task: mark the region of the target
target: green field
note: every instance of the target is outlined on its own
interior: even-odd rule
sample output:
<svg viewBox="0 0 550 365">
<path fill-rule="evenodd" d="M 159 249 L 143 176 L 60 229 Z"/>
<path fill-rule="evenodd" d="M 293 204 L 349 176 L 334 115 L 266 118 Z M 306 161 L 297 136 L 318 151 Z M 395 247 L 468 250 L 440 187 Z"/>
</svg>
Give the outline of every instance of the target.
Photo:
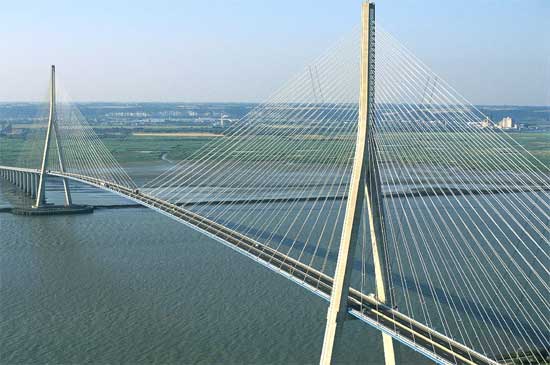
<svg viewBox="0 0 550 365">
<path fill-rule="evenodd" d="M 514 133 L 509 135 L 524 148 L 527 149 L 530 153 L 547 166 L 550 166 L 550 132 L 544 133 Z"/>
<path fill-rule="evenodd" d="M 277 138 L 269 135 L 240 138 L 206 136 L 202 137 L 173 136 L 110 136 L 101 139 L 121 165 L 133 165 L 143 163 L 153 163 L 162 160 L 173 161 L 194 158 L 193 154 L 209 143 L 216 145 L 220 143 L 237 146 L 229 152 L 225 149 L 217 158 L 229 157 L 246 161 L 271 160 L 285 160 L 291 162 L 332 162 L 343 157 L 343 154 L 350 157 L 353 150 L 352 136 L 343 136 L 339 139 L 321 138 L 296 139 L 291 137 Z M 448 156 L 453 155 L 460 159 L 472 161 L 472 168 L 479 161 L 489 160 L 496 167 L 506 168 L 509 158 L 502 158 L 511 153 L 512 157 L 529 156 L 513 149 L 502 150 L 486 147 L 488 141 L 480 139 L 479 134 L 463 133 L 436 132 L 432 133 L 406 133 L 388 134 L 384 137 L 382 145 L 390 145 L 396 141 L 400 144 L 399 148 L 391 147 L 386 148 L 384 156 L 389 160 L 396 159 L 412 164 L 441 163 L 449 161 Z M 550 132 L 544 133 L 510 133 L 504 137 L 510 138 L 528 151 L 546 166 L 550 166 Z M 33 144 L 25 139 L 0 137 L 0 165 L 16 165 L 21 156 L 29 155 L 40 156 L 40 144 Z M 327 149 L 338 152 L 327 153 Z M 292 148 L 298 145 L 300 149 Z"/>
<path fill-rule="evenodd" d="M 121 138 L 106 138 L 102 141 L 121 164 L 158 161 L 161 160 L 163 155 L 169 160 L 181 160 L 189 158 L 193 153 L 211 141 L 214 137 L 161 137 L 153 136 L 149 137 L 137 136 L 130 136 Z"/>
</svg>

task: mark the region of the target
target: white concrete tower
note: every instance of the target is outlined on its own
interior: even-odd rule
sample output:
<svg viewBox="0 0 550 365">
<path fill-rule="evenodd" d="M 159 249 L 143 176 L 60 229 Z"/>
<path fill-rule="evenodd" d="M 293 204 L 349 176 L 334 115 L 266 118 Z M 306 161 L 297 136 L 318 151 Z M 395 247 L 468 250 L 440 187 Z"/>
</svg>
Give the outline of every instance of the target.
<svg viewBox="0 0 550 365">
<path fill-rule="evenodd" d="M 335 341 L 342 329 L 343 323 L 347 317 L 349 285 L 352 268 L 352 263 L 363 213 L 368 213 L 369 228 L 374 260 L 376 284 L 376 298 L 382 302 L 390 304 L 391 295 L 386 292 L 389 288 L 389 282 L 385 266 L 386 260 L 385 238 L 383 233 L 383 209 L 381 205 L 380 177 L 376 167 L 376 154 L 374 145 L 369 145 L 373 139 L 369 139 L 369 134 L 372 130 L 374 98 L 374 54 L 375 8 L 373 3 L 365 1 L 362 6 L 361 64 L 358 126 L 354 162 L 348 195 L 344 224 L 342 232 L 329 307 L 320 364 L 327 365 L 331 363 Z M 386 365 L 394 365 L 395 361 L 392 340 L 390 336 L 383 334 L 383 342 Z"/>
<path fill-rule="evenodd" d="M 55 73 L 55 66 L 52 64 L 51 69 L 49 116 L 45 142 L 40 172 L 39 175 L 39 181 L 37 190 L 35 208 L 39 208 L 45 204 L 45 175 L 52 132 L 54 133 L 56 138 L 55 139 L 58 155 L 60 172 L 64 172 L 64 161 L 62 147 L 60 142 L 56 117 L 56 96 Z M 72 202 L 69 186 L 67 179 L 63 178 L 65 197 L 65 206 L 70 206 Z"/>
</svg>

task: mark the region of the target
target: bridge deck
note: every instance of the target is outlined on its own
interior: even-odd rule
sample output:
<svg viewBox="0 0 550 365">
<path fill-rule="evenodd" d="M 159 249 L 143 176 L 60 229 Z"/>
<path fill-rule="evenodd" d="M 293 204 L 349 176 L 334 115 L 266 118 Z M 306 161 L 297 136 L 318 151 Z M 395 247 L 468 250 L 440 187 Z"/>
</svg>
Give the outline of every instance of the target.
<svg viewBox="0 0 550 365">
<path fill-rule="evenodd" d="M 182 222 L 218 240 L 228 246 L 258 261 L 269 268 L 287 277 L 329 301 L 332 287 L 332 278 L 292 258 L 265 245 L 206 218 L 189 211 L 182 207 L 136 191 L 132 189 L 86 176 L 68 173 L 49 172 L 49 175 L 68 178 L 106 190 L 111 191 L 158 211 L 172 218 Z M 364 294 L 352 288 L 348 300 L 350 314 L 383 331 L 399 341 L 439 363 L 462 364 L 497 364 L 497 362 L 465 346 L 389 307 L 379 302 L 373 297 Z M 22 171 L 36 173 L 34 169 L 16 169 Z M 0 166 L 0 170 L 8 167 Z"/>
</svg>

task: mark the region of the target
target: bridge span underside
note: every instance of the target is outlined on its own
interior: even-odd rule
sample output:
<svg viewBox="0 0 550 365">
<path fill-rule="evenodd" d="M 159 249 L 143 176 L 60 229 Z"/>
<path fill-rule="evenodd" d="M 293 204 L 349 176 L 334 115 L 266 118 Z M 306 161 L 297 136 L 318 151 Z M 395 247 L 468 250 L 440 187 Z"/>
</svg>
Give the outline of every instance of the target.
<svg viewBox="0 0 550 365">
<path fill-rule="evenodd" d="M 184 224 L 214 239 L 298 284 L 329 302 L 333 281 L 331 277 L 268 246 L 181 207 L 140 192 L 136 189 L 86 176 L 56 171 L 47 171 L 48 176 L 68 179 L 114 193 L 143 205 Z M 373 297 L 351 288 L 348 300 L 348 311 L 350 315 L 387 334 L 398 341 L 438 363 L 445 364 L 494 364 L 498 363 L 476 351 L 469 348 L 388 306 L 381 303 Z M 9 177 L 13 171 L 25 174 L 38 174 L 36 169 L 15 168 L 0 166 L 1 176 Z"/>
</svg>

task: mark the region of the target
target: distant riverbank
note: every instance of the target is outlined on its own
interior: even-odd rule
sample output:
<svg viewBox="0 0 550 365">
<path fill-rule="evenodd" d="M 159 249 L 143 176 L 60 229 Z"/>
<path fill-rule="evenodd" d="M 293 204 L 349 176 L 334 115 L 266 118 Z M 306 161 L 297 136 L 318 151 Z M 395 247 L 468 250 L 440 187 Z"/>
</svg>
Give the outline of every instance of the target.
<svg viewBox="0 0 550 365">
<path fill-rule="evenodd" d="M 222 137 L 224 134 L 205 132 L 135 132 L 131 135 L 142 137 Z"/>
</svg>

